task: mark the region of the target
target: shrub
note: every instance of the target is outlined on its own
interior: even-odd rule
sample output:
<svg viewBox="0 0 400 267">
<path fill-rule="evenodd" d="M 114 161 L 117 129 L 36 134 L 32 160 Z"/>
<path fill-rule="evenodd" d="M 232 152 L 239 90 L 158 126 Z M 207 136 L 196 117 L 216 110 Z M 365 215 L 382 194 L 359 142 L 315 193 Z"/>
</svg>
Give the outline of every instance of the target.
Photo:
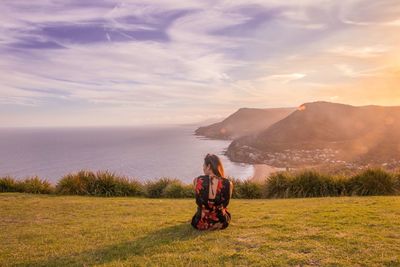
<svg viewBox="0 0 400 267">
<path fill-rule="evenodd" d="M 349 194 L 347 186 L 348 178 L 347 178 L 343 176 L 333 176 L 331 179 L 332 192 L 331 196 L 345 196 Z"/>
<path fill-rule="evenodd" d="M 96 178 L 94 183 L 91 187 L 91 194 L 98 196 L 135 196 L 142 195 L 143 190 L 139 182 L 132 180 L 132 181 L 125 177 L 119 176 L 112 172 L 106 171 L 98 171 L 96 174 Z"/>
<path fill-rule="evenodd" d="M 328 176 L 312 170 L 307 170 L 296 173 L 280 172 L 271 174 L 264 184 L 255 183 L 248 180 L 243 180 L 227 177 L 234 185 L 232 198 L 244 198 L 249 199 L 265 197 L 270 198 L 305 197 L 343 196 L 348 195 L 381 195 L 400 194 L 400 172 L 394 173 L 389 173 L 381 169 L 369 169 L 348 178 L 341 176 Z M 59 194 L 74 195 L 119 196 L 146 196 L 152 198 L 166 197 L 171 198 L 195 197 L 193 184 L 184 184 L 179 179 L 164 178 L 148 181 L 144 183 L 124 177 L 108 171 L 99 171 L 95 173 L 90 171 L 82 170 L 62 177 L 55 188 L 47 181 L 41 179 L 37 176 L 20 181 L 10 177 L 0 177 L 0 192 L 21 192 L 47 194 L 55 192 Z"/>
<path fill-rule="evenodd" d="M 9 176 L 4 177 L 0 178 L 0 192 L 17 192 L 18 190 L 18 182 L 13 178 Z"/>
<path fill-rule="evenodd" d="M 178 198 L 193 197 L 194 193 L 193 186 L 189 185 L 184 185 L 181 181 L 177 180 L 173 180 L 165 187 L 161 196 L 163 197 L 172 198 Z"/>
<path fill-rule="evenodd" d="M 64 176 L 57 184 L 57 192 L 61 194 L 74 195 L 84 195 L 107 196 L 136 196 L 143 195 L 143 187 L 140 182 L 116 175 L 117 174 L 107 171 L 99 171 L 96 173 L 89 171 L 82 170 L 77 173 Z"/>
<path fill-rule="evenodd" d="M 227 179 L 228 179 L 233 183 L 233 187 L 232 198 L 240 198 L 239 194 L 237 189 L 241 186 L 242 182 L 242 180 L 232 177 L 227 177 Z"/>
<path fill-rule="evenodd" d="M 400 171 L 398 171 L 395 175 L 395 190 L 396 192 L 395 191 L 396 194 L 400 194 Z"/>
<path fill-rule="evenodd" d="M 28 178 L 18 183 L 18 192 L 32 193 L 35 194 L 49 194 L 54 192 L 54 188 L 53 187 L 47 180 L 41 179 L 39 177 L 35 176 L 34 177 Z"/>
<path fill-rule="evenodd" d="M 262 196 L 262 185 L 257 183 L 251 182 L 250 180 L 246 180 L 230 179 L 232 180 L 234 189 L 233 190 L 233 198 L 239 198 L 252 199 L 261 198 Z"/>
<path fill-rule="evenodd" d="M 334 185 L 332 182 L 332 178 L 330 177 L 311 170 L 306 170 L 299 173 L 295 174 L 293 178 L 290 180 L 288 188 L 288 197 L 315 197 L 330 196 L 334 195 L 335 190 Z"/>
<path fill-rule="evenodd" d="M 139 181 L 131 179 L 124 177 L 121 178 L 117 180 L 116 189 L 120 196 L 143 196 L 144 194 L 144 190 L 143 186 Z"/>
<path fill-rule="evenodd" d="M 385 171 L 381 169 L 367 169 L 361 173 L 351 177 L 347 183 L 348 192 L 352 195 L 358 195 L 362 196 L 371 195 L 389 195 L 395 193 L 396 184 L 396 180 L 394 175 Z"/>
<path fill-rule="evenodd" d="M 92 195 L 101 196 L 116 196 L 120 194 L 117 190 L 117 178 L 115 174 L 108 171 L 98 171 L 96 174 L 96 179 L 95 181 L 93 190 L 91 192 Z"/>
<path fill-rule="evenodd" d="M 265 197 L 270 198 L 283 198 L 288 197 L 288 190 L 290 182 L 292 178 L 289 172 L 278 172 L 270 175 L 268 179 L 266 181 L 264 185 L 264 191 L 263 193 Z"/>
<path fill-rule="evenodd" d="M 76 173 L 69 174 L 61 178 L 56 187 L 56 192 L 60 194 L 71 195 L 86 195 L 90 194 L 93 190 L 96 178 L 95 174 L 90 171 L 82 170 Z"/>
<path fill-rule="evenodd" d="M 194 198 L 195 196 L 195 191 L 193 185 L 194 184 L 187 184 L 189 185 L 184 185 L 184 194 L 185 198 Z"/>
<path fill-rule="evenodd" d="M 165 189 L 173 180 L 169 178 L 161 178 L 157 180 L 149 181 L 145 182 L 145 188 L 146 196 L 152 198 L 158 198 L 162 197 Z"/>
</svg>

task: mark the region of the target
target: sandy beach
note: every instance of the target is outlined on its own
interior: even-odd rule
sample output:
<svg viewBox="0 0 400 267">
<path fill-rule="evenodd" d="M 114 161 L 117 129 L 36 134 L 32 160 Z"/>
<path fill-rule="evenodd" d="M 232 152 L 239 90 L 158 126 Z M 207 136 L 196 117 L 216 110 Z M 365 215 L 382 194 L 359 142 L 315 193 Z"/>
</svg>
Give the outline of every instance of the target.
<svg viewBox="0 0 400 267">
<path fill-rule="evenodd" d="M 275 172 L 279 171 L 283 171 L 286 169 L 284 168 L 278 168 L 264 164 L 255 164 L 253 165 L 254 169 L 254 173 L 250 180 L 254 182 L 260 182 L 260 183 L 264 182 L 269 175 Z"/>
</svg>

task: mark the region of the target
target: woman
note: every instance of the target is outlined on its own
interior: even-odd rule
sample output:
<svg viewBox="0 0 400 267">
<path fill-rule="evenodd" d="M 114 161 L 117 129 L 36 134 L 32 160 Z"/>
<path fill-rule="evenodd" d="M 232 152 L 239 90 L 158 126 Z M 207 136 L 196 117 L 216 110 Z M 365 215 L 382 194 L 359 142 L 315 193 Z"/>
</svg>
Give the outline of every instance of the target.
<svg viewBox="0 0 400 267">
<path fill-rule="evenodd" d="M 224 177 L 224 170 L 221 162 L 217 155 L 207 154 L 204 159 L 203 168 L 204 175 L 198 177 L 193 180 L 195 188 L 195 192 L 197 208 L 197 211 L 193 217 L 191 223 L 194 228 L 201 230 L 213 230 L 226 228 L 229 224 L 231 219 L 231 214 L 226 210 L 232 195 L 233 186 L 232 182 Z"/>
</svg>

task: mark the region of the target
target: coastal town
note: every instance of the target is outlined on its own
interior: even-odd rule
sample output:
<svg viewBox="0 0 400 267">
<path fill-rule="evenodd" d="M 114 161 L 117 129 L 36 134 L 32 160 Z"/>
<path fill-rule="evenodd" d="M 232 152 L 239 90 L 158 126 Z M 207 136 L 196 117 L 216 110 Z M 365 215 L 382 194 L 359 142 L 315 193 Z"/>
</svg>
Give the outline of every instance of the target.
<svg viewBox="0 0 400 267">
<path fill-rule="evenodd" d="M 305 149 L 286 149 L 278 151 L 265 152 L 243 144 L 240 149 L 230 150 L 227 154 L 232 160 L 254 164 L 265 164 L 271 166 L 288 170 L 301 167 L 318 167 L 326 170 L 328 169 L 332 171 L 336 169 L 347 170 L 361 170 L 372 166 L 376 166 L 391 170 L 396 169 L 400 164 L 400 160 L 394 158 L 385 162 L 369 161 L 353 159 L 352 161 L 346 159 L 346 154 L 338 149 L 327 148 Z"/>
</svg>

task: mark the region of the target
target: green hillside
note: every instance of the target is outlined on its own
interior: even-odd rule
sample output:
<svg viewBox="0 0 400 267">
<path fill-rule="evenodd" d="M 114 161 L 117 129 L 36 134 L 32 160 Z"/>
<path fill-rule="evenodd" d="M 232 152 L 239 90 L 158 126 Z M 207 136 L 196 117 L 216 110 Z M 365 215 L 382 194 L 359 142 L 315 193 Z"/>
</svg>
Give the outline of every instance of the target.
<svg viewBox="0 0 400 267">
<path fill-rule="evenodd" d="M 272 200 L 243 200 L 233 199 L 229 207 L 232 214 L 232 223 L 226 230 L 215 232 L 199 232 L 191 228 L 189 221 L 195 210 L 194 199 L 107 198 L 76 196 L 37 195 L 14 193 L 1 193 L 0 198 L 0 266 L 94 266 L 140 266 L 144 265 L 179 266 L 207 266 L 212 265 L 241 266 L 256 265 L 277 266 L 293 265 L 306 266 L 358 266 L 400 266 L 400 197 L 344 197 Z"/>
</svg>

